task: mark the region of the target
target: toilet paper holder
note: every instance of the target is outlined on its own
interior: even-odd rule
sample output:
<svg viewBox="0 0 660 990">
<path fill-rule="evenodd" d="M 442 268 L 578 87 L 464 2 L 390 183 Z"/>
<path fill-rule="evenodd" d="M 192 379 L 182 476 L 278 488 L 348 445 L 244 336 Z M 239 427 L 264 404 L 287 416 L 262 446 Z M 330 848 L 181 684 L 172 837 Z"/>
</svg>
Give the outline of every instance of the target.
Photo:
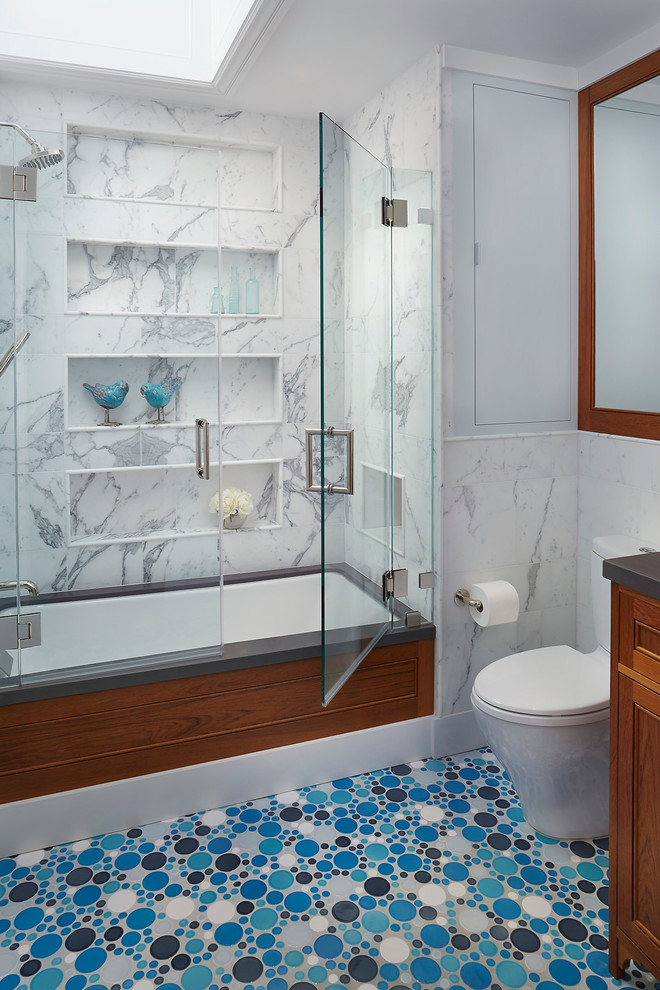
<svg viewBox="0 0 660 990">
<path fill-rule="evenodd" d="M 454 601 L 456 605 L 473 607 L 479 612 L 483 612 L 483 604 L 481 600 L 472 599 L 470 596 L 469 590 L 464 588 L 459 588 L 454 597 Z"/>
</svg>

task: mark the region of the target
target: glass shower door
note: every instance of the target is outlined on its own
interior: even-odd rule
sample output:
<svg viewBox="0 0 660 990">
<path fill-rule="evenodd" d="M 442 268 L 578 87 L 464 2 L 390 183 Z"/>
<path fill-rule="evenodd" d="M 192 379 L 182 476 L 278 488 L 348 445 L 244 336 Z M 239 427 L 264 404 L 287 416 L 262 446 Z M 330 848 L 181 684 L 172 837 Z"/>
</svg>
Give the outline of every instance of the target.
<svg viewBox="0 0 660 990">
<path fill-rule="evenodd" d="M 383 574 L 392 570 L 392 418 L 391 231 L 382 221 L 382 199 L 391 197 L 391 171 L 322 113 L 320 120 L 320 148 L 322 211 L 321 232 L 321 407 L 322 429 L 308 437 L 309 475 L 316 465 L 321 486 L 309 486 L 322 494 L 322 703 L 328 703 L 391 625 L 393 599 L 382 595 Z"/>
<path fill-rule="evenodd" d="M 8 204 L 15 209 L 15 266 L 8 290 L 15 306 L 15 336 L 30 335 L 0 384 L 3 394 L 16 382 L 2 427 L 11 419 L 18 451 L 11 481 L 17 492 L 17 527 L 3 524 L 9 540 L 17 539 L 19 579 L 38 588 L 38 599 L 23 586 L 22 612 L 40 612 L 40 642 L 22 645 L 20 677 L 24 684 L 83 676 L 112 674 L 217 655 L 222 644 L 219 551 L 221 518 L 211 498 L 221 491 L 219 444 L 219 316 L 211 311 L 214 290 L 219 284 L 218 206 L 218 151 L 94 134 L 37 132 L 33 135 L 48 148 L 63 148 L 63 162 L 38 171 L 36 201 Z M 190 192 L 184 162 L 205 186 Z M 193 237 L 188 229 L 199 212 L 198 199 L 208 204 Z M 172 203 L 162 191 L 171 176 L 179 177 Z M 21 137 L 15 138 L 17 160 L 29 149 Z M 12 577 L 9 552 L 0 579 Z"/>
<path fill-rule="evenodd" d="M 0 591 L 0 686 L 5 683 L 14 683 L 20 675 L 20 654 L 18 649 L 10 649 L 11 632 L 17 629 L 19 605 L 18 590 L 16 467 L 16 414 L 15 410 L 16 376 L 15 362 L 12 358 L 17 342 L 17 332 L 13 281 L 15 268 L 15 200 L 3 198 L 10 191 L 3 187 L 3 196 L 0 200 L 0 222 L 2 229 L 0 237 L 0 473 L 0 585 L 5 589 Z M 15 165 L 15 132 L 10 127 L 0 126 L 0 167 L 5 181 Z"/>
</svg>

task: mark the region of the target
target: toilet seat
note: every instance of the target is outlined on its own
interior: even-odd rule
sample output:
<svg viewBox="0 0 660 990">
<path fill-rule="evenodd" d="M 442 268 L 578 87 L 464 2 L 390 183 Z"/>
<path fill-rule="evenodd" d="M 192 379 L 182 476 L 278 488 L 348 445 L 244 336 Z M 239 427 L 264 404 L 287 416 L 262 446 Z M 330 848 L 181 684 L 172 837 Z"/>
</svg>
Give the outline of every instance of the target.
<svg viewBox="0 0 660 990">
<path fill-rule="evenodd" d="M 605 653 L 583 654 L 567 646 L 554 646 L 526 651 L 499 659 L 486 667 L 476 677 L 472 693 L 472 703 L 482 711 L 505 720 L 544 725 L 554 722 L 562 724 L 577 724 L 604 719 L 609 716 L 609 665 L 604 661 Z"/>
</svg>

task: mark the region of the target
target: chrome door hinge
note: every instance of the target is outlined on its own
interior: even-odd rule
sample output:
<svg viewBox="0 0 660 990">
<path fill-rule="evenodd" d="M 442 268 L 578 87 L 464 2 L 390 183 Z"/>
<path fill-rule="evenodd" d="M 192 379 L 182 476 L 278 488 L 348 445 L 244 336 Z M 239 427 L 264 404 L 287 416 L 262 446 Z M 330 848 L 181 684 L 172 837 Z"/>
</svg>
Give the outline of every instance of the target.
<svg viewBox="0 0 660 990">
<path fill-rule="evenodd" d="M 389 227 L 408 227 L 408 204 L 406 200 L 394 199 L 391 200 L 382 196 L 382 224 Z"/>
<path fill-rule="evenodd" d="M 421 613 L 417 610 L 411 610 L 406 613 L 405 618 L 405 624 L 406 628 L 412 628 L 417 627 L 421 625 Z"/>
<path fill-rule="evenodd" d="M 382 578 L 383 600 L 385 600 L 389 597 L 401 598 L 408 594 L 408 569 L 399 569 L 384 572 Z"/>
<path fill-rule="evenodd" d="M 8 165 L 0 165 L 0 199 L 17 200 L 35 202 L 37 189 L 37 170 L 33 168 L 18 168 Z"/>
<path fill-rule="evenodd" d="M 41 645 L 41 613 L 24 613 L 19 617 L 15 614 L 0 617 L 0 649 L 9 650 L 16 650 L 19 645 L 24 648 Z"/>
</svg>

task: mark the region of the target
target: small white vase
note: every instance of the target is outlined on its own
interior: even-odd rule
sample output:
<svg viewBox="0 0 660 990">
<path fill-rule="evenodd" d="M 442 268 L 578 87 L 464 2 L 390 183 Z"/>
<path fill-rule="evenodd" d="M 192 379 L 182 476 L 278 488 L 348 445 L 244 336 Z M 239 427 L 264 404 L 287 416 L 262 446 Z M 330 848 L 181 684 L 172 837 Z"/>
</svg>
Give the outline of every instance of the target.
<svg viewBox="0 0 660 990">
<path fill-rule="evenodd" d="M 234 512 L 231 516 L 223 520 L 223 529 L 234 530 L 242 528 L 246 520 L 247 516 L 238 512 Z"/>
</svg>

